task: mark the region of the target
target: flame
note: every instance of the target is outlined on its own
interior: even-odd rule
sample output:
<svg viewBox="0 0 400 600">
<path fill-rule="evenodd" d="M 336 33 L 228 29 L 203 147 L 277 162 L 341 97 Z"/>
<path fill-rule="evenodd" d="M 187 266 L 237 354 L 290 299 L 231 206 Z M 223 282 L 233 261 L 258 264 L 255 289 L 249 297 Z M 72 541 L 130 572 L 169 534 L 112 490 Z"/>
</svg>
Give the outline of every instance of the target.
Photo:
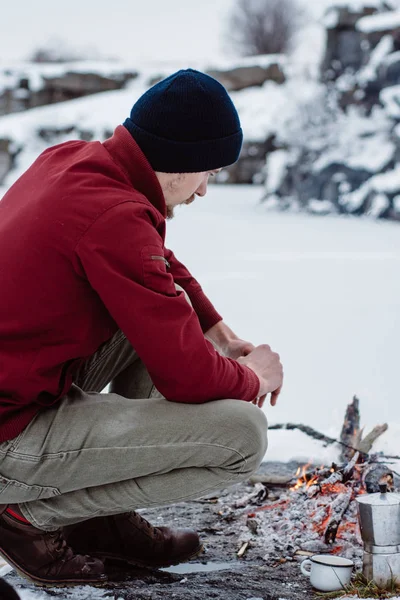
<svg viewBox="0 0 400 600">
<path fill-rule="evenodd" d="M 303 485 L 307 484 L 307 477 L 306 475 L 307 469 L 310 465 L 311 467 L 311 462 L 308 462 L 307 464 L 302 467 L 298 467 L 297 471 L 296 472 L 296 477 L 298 477 L 297 481 L 294 486 L 290 487 L 290 491 L 296 491 L 302 487 L 303 487 Z"/>
</svg>

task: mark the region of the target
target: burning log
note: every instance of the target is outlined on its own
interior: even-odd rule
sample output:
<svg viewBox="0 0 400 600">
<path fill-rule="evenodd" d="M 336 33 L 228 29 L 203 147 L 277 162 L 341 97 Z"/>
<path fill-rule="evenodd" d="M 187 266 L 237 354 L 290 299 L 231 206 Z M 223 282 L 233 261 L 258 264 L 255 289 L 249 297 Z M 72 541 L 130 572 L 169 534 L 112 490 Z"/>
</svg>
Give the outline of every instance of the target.
<svg viewBox="0 0 400 600">
<path fill-rule="evenodd" d="M 393 479 L 394 481 L 393 473 L 386 465 L 382 464 L 372 464 L 367 466 L 362 475 L 362 481 L 365 486 L 367 493 L 375 493 L 380 491 L 379 485 L 386 482 L 389 491 L 393 491 Z"/>
<path fill-rule="evenodd" d="M 340 437 L 340 442 L 342 445 L 342 450 L 340 458 L 344 462 L 350 460 L 356 450 L 365 455 L 369 453 L 374 443 L 388 428 L 387 424 L 375 426 L 370 433 L 363 437 L 363 429 L 360 429 L 360 420 L 359 399 L 354 395 L 352 403 L 348 405 L 345 416 L 345 418 Z"/>
<path fill-rule="evenodd" d="M 357 451 L 366 456 L 371 449 L 375 441 L 389 428 L 387 424 L 375 426 L 369 434 L 363 437 L 363 429 L 360 429 L 360 420 L 359 399 L 354 395 L 352 403 L 347 406 L 343 425 L 339 440 L 325 435 L 318 431 L 308 426 L 301 424 L 288 423 L 282 424 L 277 424 L 269 426 L 269 430 L 292 430 L 296 429 L 317 440 L 322 441 L 326 445 L 337 443 L 341 445 L 342 449 L 340 457 L 341 462 L 347 463 Z"/>
<path fill-rule="evenodd" d="M 357 442 L 357 437 L 360 431 L 360 420 L 359 399 L 354 395 L 352 403 L 348 405 L 346 411 L 341 433 L 340 436 L 340 440 L 343 445 L 340 458 L 343 462 L 347 462 L 351 457 L 353 453 L 353 449 Z"/>
<path fill-rule="evenodd" d="M 335 542 L 339 526 L 349 506 L 351 500 L 352 494 L 352 490 L 350 487 L 348 491 L 337 496 L 331 505 L 331 516 L 325 530 L 324 538 L 326 544 L 332 544 Z"/>
<path fill-rule="evenodd" d="M 270 474 L 260 475 L 256 474 L 249 478 L 249 482 L 254 485 L 258 483 L 262 483 L 264 485 L 274 487 L 282 488 L 286 488 L 293 484 L 293 477 L 274 475 Z"/>
</svg>

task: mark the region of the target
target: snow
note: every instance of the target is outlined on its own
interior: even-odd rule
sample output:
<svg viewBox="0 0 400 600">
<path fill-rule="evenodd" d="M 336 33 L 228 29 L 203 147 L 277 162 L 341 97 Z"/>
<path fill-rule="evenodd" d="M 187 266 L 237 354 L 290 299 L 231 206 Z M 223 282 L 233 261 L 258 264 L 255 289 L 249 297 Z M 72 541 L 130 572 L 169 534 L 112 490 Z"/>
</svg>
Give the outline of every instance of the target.
<svg viewBox="0 0 400 600">
<path fill-rule="evenodd" d="M 393 194 L 400 190 L 400 164 L 394 169 L 372 177 L 356 190 L 341 199 L 341 203 L 346 206 L 349 211 L 354 211 L 360 208 L 370 193 L 377 194 L 374 199 L 373 207 L 370 213 L 371 216 L 378 216 L 380 212 L 388 207 L 388 200 L 386 194 Z"/>
<path fill-rule="evenodd" d="M 319 214 L 329 214 L 335 210 L 333 203 L 328 200 L 324 200 L 310 199 L 308 202 L 308 208 L 311 212 Z"/>
<path fill-rule="evenodd" d="M 392 117 L 394 119 L 400 119 L 400 85 L 396 85 L 382 89 L 380 93 L 380 99 L 383 105 L 388 116 Z"/>
<path fill-rule="evenodd" d="M 396 212 L 400 213 L 400 195 L 398 195 L 393 198 L 393 206 L 396 211 Z"/>
<path fill-rule="evenodd" d="M 346 406 L 355 394 L 360 398 L 362 424 L 369 430 L 378 423 L 389 422 L 389 430 L 375 443 L 374 450 L 397 456 L 400 425 L 398 367 L 400 282 L 397 276 L 400 258 L 400 240 L 397 223 L 331 215 L 322 217 L 313 215 L 275 212 L 259 202 L 265 190 L 259 186 L 228 186 L 212 185 L 207 196 L 178 211 L 175 219 L 168 223 L 168 245 L 191 270 L 226 321 L 238 334 L 256 344 L 268 343 L 281 354 L 285 370 L 285 383 L 276 408 L 264 407 L 270 423 L 304 423 L 333 438 L 339 437 Z M 100 140 L 129 114 L 130 107 L 146 89 L 149 70 L 125 89 L 40 108 L 0 118 L 0 138 L 9 137 L 16 147 L 25 146 L 17 159 L 17 167 L 0 187 L 0 198 L 7 188 L 49 144 L 38 135 L 39 129 L 60 130 L 73 129 L 69 135 L 60 134 L 60 141 L 77 137 L 78 131 L 89 130 Z M 281 86 L 268 81 L 264 86 L 231 94 L 240 114 L 246 139 L 256 141 L 283 130 L 285 124 L 296 119 L 301 103 L 305 105 L 323 89 L 317 82 L 293 79 Z M 377 172 L 390 161 L 394 151 L 384 113 L 378 110 L 366 119 L 350 109 L 340 128 L 340 144 L 315 164 L 316 171 L 335 161 Z M 298 431 L 270 430 L 266 460 L 311 462 L 323 465 L 338 460 L 338 445 L 324 445 Z M 387 195 L 400 191 L 400 167 L 374 177 L 348 197 L 348 206 L 356 209 L 371 191 L 377 194 L 370 211 L 376 215 L 386 207 Z M 288 157 L 284 150 L 270 155 L 268 184 L 271 194 L 279 185 Z M 387 113 L 400 117 L 400 85 L 383 91 L 381 96 Z M 104 597 L 105 591 L 82 587 L 74 589 L 74 600 L 96 600 Z M 32 588 L 21 592 L 21 600 L 47 600 L 51 597 L 45 591 Z M 387 50 L 383 38 L 368 67 L 375 68 Z M 326 210 L 328 205 L 310 199 L 310 211 Z M 39 85 L 41 74 L 32 72 L 32 81 Z M 395 199 L 395 207 L 400 211 L 399 194 Z M 400 470 L 400 461 L 394 461 L 393 468 Z M 7 573 L 8 567 L 2 567 L 0 575 Z M 204 229 L 208 234 L 204 245 Z"/>
<path fill-rule="evenodd" d="M 44 87 L 45 78 L 57 78 L 62 76 L 69 72 L 82 73 L 95 73 L 103 76 L 112 78 L 124 73 L 130 72 L 134 73 L 137 69 L 131 64 L 120 61 L 75 61 L 63 63 L 45 64 L 25 62 L 15 63 L 11 65 L 0 65 L 0 93 L 5 89 L 18 87 L 18 82 L 22 79 L 27 79 L 30 91 L 38 91 Z"/>
<path fill-rule="evenodd" d="M 394 53 L 390 56 L 388 56 L 393 50 L 394 45 L 392 36 L 386 34 L 379 42 L 376 47 L 372 52 L 368 64 L 360 70 L 357 75 L 357 79 L 360 84 L 375 80 L 377 75 L 377 69 L 383 62 L 386 66 L 392 56 L 399 53 Z"/>
<path fill-rule="evenodd" d="M 268 343 L 281 354 L 285 370 L 285 383 L 277 407 L 264 406 L 270 423 L 305 423 L 336 439 L 339 435 L 346 407 L 355 393 L 360 397 L 362 422 L 368 429 L 381 422 L 389 422 L 389 431 L 376 443 L 376 449 L 389 454 L 398 454 L 398 438 L 400 434 L 400 405 L 396 400 L 399 392 L 398 371 L 398 341 L 400 337 L 400 318 L 398 310 L 400 281 L 397 275 L 400 258 L 400 238 L 397 223 L 339 216 L 320 216 L 267 211 L 259 201 L 263 193 L 262 186 L 241 186 L 211 185 L 207 196 L 177 210 L 177 217 L 168 223 L 168 245 L 191 270 L 228 324 L 241 336 L 255 344 Z M 329 446 L 324 450 L 301 432 L 271 431 L 267 460 L 316 459 L 325 462 L 336 457 L 337 449 Z M 381 192 L 400 176 L 400 170 L 385 178 L 379 175 Z M 207 230 L 207 245 L 204 244 L 203 230 Z"/>
<path fill-rule="evenodd" d="M 236 60 L 222 58 L 212 61 L 208 66 L 213 69 L 230 70 L 243 67 L 254 66 L 258 66 L 263 68 L 267 68 L 274 64 L 277 64 L 283 67 L 287 64 L 287 57 L 281 54 L 271 54 L 267 55 L 261 55 L 245 57 Z"/>
<path fill-rule="evenodd" d="M 378 423 L 389 422 L 389 431 L 376 442 L 375 450 L 397 455 L 400 430 L 400 406 L 398 402 L 398 341 L 400 337 L 400 319 L 398 311 L 400 282 L 397 276 L 400 258 L 400 238 L 397 224 L 350 217 L 315 217 L 311 215 L 267 212 L 259 202 L 263 189 L 259 186 L 226 186 L 212 185 L 207 196 L 177 211 L 176 218 L 168 223 L 168 244 L 192 271 L 228 324 L 240 335 L 256 344 L 268 343 L 281 354 L 285 370 L 285 382 L 277 407 L 264 406 L 270 424 L 292 422 L 304 423 L 334 438 L 339 435 L 346 406 L 356 393 L 360 399 L 362 423 L 368 430 Z M 327 463 L 338 460 L 338 447 L 325 446 L 298 431 L 270 430 L 267 460 Z M 105 591 L 84 587 L 74 589 L 74 600 L 96 600 L 104 597 Z M 51 597 L 44 591 L 33 588 L 22 592 L 22 600 L 47 600 Z M 207 230 L 207 244 L 204 244 L 203 230 Z"/>
<path fill-rule="evenodd" d="M 393 158 L 396 148 L 394 143 L 390 140 L 385 132 L 378 132 L 370 137 L 365 137 L 359 136 L 354 132 L 343 129 L 340 133 L 342 138 L 340 146 L 334 147 L 322 155 L 314 164 L 314 171 L 319 172 L 326 167 L 334 163 L 347 165 L 349 168 L 365 170 L 374 173 L 378 172 L 385 168 Z M 349 139 L 349 145 L 343 143 L 346 138 Z"/>
<path fill-rule="evenodd" d="M 372 15 L 361 18 L 356 24 L 356 28 L 361 32 L 365 34 L 370 34 L 375 32 L 390 31 L 394 30 L 400 27 L 400 10 L 396 10 Z"/>
<path fill-rule="evenodd" d="M 257 186 L 212 186 L 207 196 L 178 211 L 175 219 L 168 224 L 168 245 L 192 271 L 229 325 L 241 336 L 255 344 L 268 343 L 280 353 L 285 371 L 284 387 L 276 407 L 264 406 L 270 423 L 305 423 L 335 439 L 339 435 L 346 407 L 355 393 L 360 398 L 362 422 L 368 429 L 382 422 L 389 422 L 389 430 L 376 444 L 376 449 L 397 456 L 400 430 L 400 406 L 396 401 L 399 391 L 397 371 L 400 318 L 398 312 L 400 285 L 397 275 L 400 257 L 400 240 L 397 223 L 339 216 L 318 216 L 267 211 L 259 201 L 263 189 Z M 266 460 L 287 460 L 322 456 L 323 450 L 299 432 L 269 431 L 270 444 Z M 337 448 L 327 447 L 325 461 L 336 456 Z M 201 232 L 207 228 L 207 247 Z M 221 219 L 225 224 L 221 238 Z"/>
<path fill-rule="evenodd" d="M 383 193 L 379 193 L 372 199 L 371 206 L 367 214 L 373 217 L 378 217 L 384 213 L 390 206 L 390 201 L 388 197 Z"/>
<path fill-rule="evenodd" d="M 339 23 L 339 13 L 340 9 L 346 9 L 351 13 L 355 14 L 362 13 L 365 8 L 375 8 L 379 10 L 382 6 L 382 0 L 330 0 L 326 5 L 326 10 L 320 22 L 328 29 L 334 29 Z"/>
<path fill-rule="evenodd" d="M 17 158 L 16 167 L 4 182 L 9 185 L 31 164 L 36 156 L 48 146 L 59 142 L 78 138 L 81 131 L 90 131 L 96 139 L 103 139 L 114 130 L 115 126 L 125 120 L 133 104 L 148 88 L 149 77 L 159 72 L 153 68 L 142 72 L 140 76 L 121 90 L 105 92 L 69 101 L 36 108 L 0 117 L 0 138 L 11 139 L 18 148 L 23 148 Z M 262 87 L 252 87 L 239 92 L 233 92 L 231 96 L 238 110 L 246 140 L 264 142 L 267 137 L 284 131 L 285 123 L 297 121 L 299 109 L 320 95 L 323 89 L 322 84 L 312 80 L 306 80 L 295 77 L 282 86 L 268 80 Z M 51 143 L 45 141 L 39 134 L 40 129 L 54 132 L 54 138 Z M 71 128 L 69 135 L 64 132 Z M 61 134 L 57 138 L 57 130 Z"/>
<path fill-rule="evenodd" d="M 268 195 L 276 193 L 279 188 L 285 175 L 289 158 L 289 153 L 284 150 L 278 150 L 268 155 L 267 159 L 266 168 L 267 177 L 265 186 L 265 190 Z"/>
</svg>

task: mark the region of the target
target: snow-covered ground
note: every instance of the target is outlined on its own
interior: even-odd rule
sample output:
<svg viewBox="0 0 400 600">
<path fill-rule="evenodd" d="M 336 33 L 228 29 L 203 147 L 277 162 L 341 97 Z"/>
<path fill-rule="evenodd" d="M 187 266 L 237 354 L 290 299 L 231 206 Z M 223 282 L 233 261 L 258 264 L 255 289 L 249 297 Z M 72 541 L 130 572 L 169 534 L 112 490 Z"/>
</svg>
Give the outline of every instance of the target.
<svg viewBox="0 0 400 600">
<path fill-rule="evenodd" d="M 259 186 L 210 186 L 207 196 L 177 210 L 175 219 L 168 224 L 167 243 L 192 272 L 229 325 L 241 336 L 255 344 L 267 343 L 280 353 L 285 372 L 284 388 L 276 408 L 265 407 L 270 423 L 305 423 L 335 438 L 339 435 L 346 407 L 355 393 L 360 399 L 362 423 L 367 429 L 387 421 L 390 429 L 376 444 L 376 448 L 388 454 L 399 454 L 397 437 L 400 431 L 399 377 L 400 317 L 399 313 L 400 281 L 397 275 L 400 261 L 400 237 L 398 224 L 351 217 L 324 216 L 270 212 L 258 203 L 263 191 Z M 313 459 L 325 463 L 337 456 L 334 448 L 321 449 L 321 445 L 299 432 L 271 431 L 267 460 Z"/>
</svg>

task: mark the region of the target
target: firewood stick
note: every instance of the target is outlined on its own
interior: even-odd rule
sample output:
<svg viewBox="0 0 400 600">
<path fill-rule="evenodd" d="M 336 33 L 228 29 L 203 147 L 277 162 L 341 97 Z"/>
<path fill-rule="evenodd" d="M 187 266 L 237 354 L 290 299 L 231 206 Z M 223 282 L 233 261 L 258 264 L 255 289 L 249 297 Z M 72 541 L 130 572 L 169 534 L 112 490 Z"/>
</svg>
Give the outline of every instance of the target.
<svg viewBox="0 0 400 600">
<path fill-rule="evenodd" d="M 352 451 L 356 446 L 358 436 L 361 435 L 360 430 L 360 420 L 359 399 L 355 396 L 354 396 L 351 404 L 348 405 L 346 411 L 341 433 L 340 436 L 340 440 L 342 444 L 342 449 L 340 457 L 341 461 L 346 462 L 350 459 L 353 453 Z"/>
<path fill-rule="evenodd" d="M 299 430 L 313 438 L 326 443 L 327 444 L 332 444 L 338 441 L 337 440 L 329 437 L 308 426 L 302 424 L 287 423 L 283 424 L 277 424 L 269 426 L 269 430 L 282 430 L 280 429 L 292 430 L 296 429 Z"/>
<path fill-rule="evenodd" d="M 386 423 L 382 425 L 375 426 L 371 432 L 362 439 L 358 446 L 358 448 L 361 452 L 368 453 L 372 447 L 374 443 L 382 434 L 386 432 L 388 428 L 388 424 Z"/>
<path fill-rule="evenodd" d="M 271 475 L 267 474 L 263 475 L 259 475 L 255 474 L 248 479 L 251 484 L 263 483 L 261 484 L 270 485 L 276 487 L 289 487 L 293 482 L 294 476 L 291 477 L 287 476 Z"/>
<path fill-rule="evenodd" d="M 329 521 L 324 534 L 326 544 L 332 544 L 335 542 L 337 534 L 341 521 L 349 506 L 352 494 L 352 490 L 350 488 L 347 493 L 340 494 L 334 501 L 331 506 L 331 511 L 332 515 Z"/>
</svg>

